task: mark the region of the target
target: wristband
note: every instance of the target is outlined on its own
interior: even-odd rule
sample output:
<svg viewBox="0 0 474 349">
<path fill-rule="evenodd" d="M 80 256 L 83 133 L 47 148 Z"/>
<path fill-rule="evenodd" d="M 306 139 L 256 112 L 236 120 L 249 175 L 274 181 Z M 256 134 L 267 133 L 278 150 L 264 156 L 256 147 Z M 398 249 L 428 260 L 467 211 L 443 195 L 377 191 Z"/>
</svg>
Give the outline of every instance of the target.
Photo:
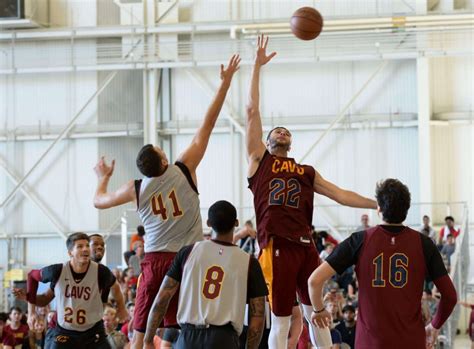
<svg viewBox="0 0 474 349">
<path fill-rule="evenodd" d="M 318 310 L 317 311 L 314 307 L 312 311 L 314 312 L 312 313 L 318 314 L 324 311 L 325 309 L 325 307 L 321 308 L 323 309 Z"/>
</svg>

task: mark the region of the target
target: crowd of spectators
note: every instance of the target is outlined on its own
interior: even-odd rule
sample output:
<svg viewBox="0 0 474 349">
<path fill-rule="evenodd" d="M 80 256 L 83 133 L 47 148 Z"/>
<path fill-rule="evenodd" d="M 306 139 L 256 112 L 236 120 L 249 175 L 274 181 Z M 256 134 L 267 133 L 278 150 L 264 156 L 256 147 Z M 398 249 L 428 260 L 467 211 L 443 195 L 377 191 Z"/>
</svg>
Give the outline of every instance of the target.
<svg viewBox="0 0 474 349">
<path fill-rule="evenodd" d="M 113 349 L 129 348 L 133 332 L 133 325 L 134 304 L 139 276 L 141 269 L 140 265 L 144 255 L 144 243 L 143 238 L 145 234 L 143 227 L 139 226 L 136 233 L 132 237 L 129 251 L 124 254 L 128 267 L 122 270 L 116 268 L 113 272 L 119 284 L 127 306 L 128 318 L 124 323 L 119 323 L 114 299 L 109 297 L 109 302 L 104 308 L 103 319 L 109 342 Z M 352 266 L 341 275 L 336 275 L 326 284 L 324 300 L 326 308 L 333 316 L 331 335 L 334 349 L 343 348 L 354 348 L 355 332 L 357 324 L 358 302 L 358 287 L 355 275 L 355 271 Z M 37 320 L 33 328 L 28 327 L 26 315 L 19 307 L 13 307 L 8 314 L 0 313 L 0 349 L 43 349 L 48 330 L 56 326 L 56 312 L 48 307 L 37 308 Z M 456 240 L 460 233 L 460 229 L 456 227 L 454 218 L 450 216 L 445 218 L 445 226 L 437 233 L 430 224 L 430 218 L 425 215 L 419 231 L 430 238 L 436 243 L 449 271 L 451 264 L 451 258 L 455 250 Z M 301 310 L 296 301 L 292 318 L 292 324 L 289 335 L 290 341 L 289 348 L 311 348 L 307 322 L 301 314 Z M 258 245 L 256 241 L 256 232 L 251 221 L 247 221 L 244 226 L 235 233 L 234 242 L 247 252 L 258 256 Z M 434 286 L 430 280 L 426 280 L 422 301 L 422 312 L 424 320 L 429 323 L 437 309 L 438 295 Z M 339 242 L 326 231 L 315 231 L 313 226 L 313 240 L 323 262 L 330 255 Z M 361 218 L 361 224 L 355 231 L 370 229 L 369 216 L 364 214 Z M 270 325 L 269 308 L 267 310 L 267 322 L 265 332 L 268 336 Z M 156 348 L 160 348 L 160 339 L 158 334 L 155 339 Z M 264 335 L 260 348 L 268 348 Z M 207 233 L 203 238 L 211 238 L 211 234 Z"/>
</svg>

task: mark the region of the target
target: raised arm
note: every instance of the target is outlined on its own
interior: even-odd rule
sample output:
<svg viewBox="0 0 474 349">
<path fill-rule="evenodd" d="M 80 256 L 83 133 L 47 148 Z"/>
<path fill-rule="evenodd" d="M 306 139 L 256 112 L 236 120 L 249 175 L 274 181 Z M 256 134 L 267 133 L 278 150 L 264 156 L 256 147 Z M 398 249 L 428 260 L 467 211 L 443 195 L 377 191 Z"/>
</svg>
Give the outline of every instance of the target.
<svg viewBox="0 0 474 349">
<path fill-rule="evenodd" d="M 110 167 L 106 163 L 103 155 L 94 168 L 98 178 L 98 183 L 94 199 L 94 206 L 99 209 L 105 209 L 121 205 L 130 202 L 134 202 L 136 199 L 134 181 L 132 180 L 122 186 L 114 192 L 107 192 L 107 187 L 114 170 L 115 160 L 112 160 Z"/>
<path fill-rule="evenodd" d="M 157 329 L 161 323 L 165 315 L 168 308 L 170 302 L 172 298 L 177 291 L 180 283 L 174 279 L 168 276 L 166 276 L 163 281 L 160 288 L 158 293 L 155 299 L 148 317 L 144 342 L 146 347 L 152 348 L 153 343 L 153 339 L 155 335 Z"/>
<path fill-rule="evenodd" d="M 326 180 L 316 171 L 316 173 L 313 185 L 314 191 L 319 194 L 323 195 L 337 202 L 342 205 L 347 206 L 361 208 L 365 208 L 376 209 L 377 205 L 376 201 L 362 196 L 354 192 L 346 190 L 340 188 L 334 184 Z"/>
<path fill-rule="evenodd" d="M 182 154 L 178 157 L 178 161 L 182 162 L 187 166 L 190 171 L 194 181 L 196 182 L 195 172 L 205 153 L 209 140 L 211 134 L 221 110 L 231 83 L 234 74 L 239 68 L 240 59 L 239 55 L 233 54 L 226 69 L 222 64 L 220 72 L 221 83 L 217 92 L 213 100 L 206 113 L 204 120 L 199 128 L 190 144 Z"/>
<path fill-rule="evenodd" d="M 249 160 L 249 177 L 251 177 L 256 170 L 266 148 L 262 140 L 263 131 L 259 106 L 259 100 L 260 98 L 259 91 L 260 71 L 262 66 L 269 62 L 277 53 L 273 51 L 270 55 L 266 56 L 266 50 L 269 40 L 262 35 L 257 38 L 257 49 L 254 66 L 252 72 L 251 82 L 247 106 L 246 141 L 247 153 Z"/>
</svg>

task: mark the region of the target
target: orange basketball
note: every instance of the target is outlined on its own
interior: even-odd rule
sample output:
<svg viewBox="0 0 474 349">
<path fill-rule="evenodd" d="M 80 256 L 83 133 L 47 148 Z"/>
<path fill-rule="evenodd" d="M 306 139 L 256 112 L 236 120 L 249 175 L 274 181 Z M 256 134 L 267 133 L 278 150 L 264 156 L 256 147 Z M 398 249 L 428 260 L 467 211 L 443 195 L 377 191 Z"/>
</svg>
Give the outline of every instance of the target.
<svg viewBox="0 0 474 349">
<path fill-rule="evenodd" d="M 315 9 L 311 7 L 303 7 L 294 12 L 291 18 L 290 22 L 291 30 L 295 36 L 302 40 L 312 40 L 319 36 L 323 26 L 323 19 L 320 13 Z"/>
</svg>

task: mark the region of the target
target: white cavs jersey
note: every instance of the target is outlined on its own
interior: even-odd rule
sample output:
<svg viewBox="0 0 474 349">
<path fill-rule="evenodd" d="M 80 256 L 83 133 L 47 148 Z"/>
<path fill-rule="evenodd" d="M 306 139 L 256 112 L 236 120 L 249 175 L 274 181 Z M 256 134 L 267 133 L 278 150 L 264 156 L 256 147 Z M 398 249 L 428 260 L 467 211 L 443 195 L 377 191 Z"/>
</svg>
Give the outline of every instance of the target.
<svg viewBox="0 0 474 349">
<path fill-rule="evenodd" d="M 54 293 L 57 300 L 57 310 L 58 324 L 63 328 L 76 331 L 84 331 L 93 327 L 96 323 L 102 319 L 103 311 L 103 307 L 98 279 L 98 264 L 91 260 L 86 274 L 80 282 L 75 282 L 69 262 L 64 263 L 62 269 L 60 276 L 54 288 Z"/>
<path fill-rule="evenodd" d="M 183 269 L 179 298 L 177 318 L 179 324 L 208 325 L 222 326 L 231 323 L 238 334 L 242 333 L 247 293 L 247 283 L 249 271 L 250 256 L 235 245 L 222 244 L 214 241 L 202 241 L 196 243 L 189 255 Z"/>
<path fill-rule="evenodd" d="M 138 200 L 138 212 L 145 229 L 145 252 L 155 252 L 159 251 L 176 252 L 185 245 L 190 245 L 197 241 L 202 240 L 202 225 L 198 194 L 191 186 L 188 179 L 177 165 L 170 164 L 163 175 L 156 177 L 144 177 L 141 182 Z"/>
</svg>

